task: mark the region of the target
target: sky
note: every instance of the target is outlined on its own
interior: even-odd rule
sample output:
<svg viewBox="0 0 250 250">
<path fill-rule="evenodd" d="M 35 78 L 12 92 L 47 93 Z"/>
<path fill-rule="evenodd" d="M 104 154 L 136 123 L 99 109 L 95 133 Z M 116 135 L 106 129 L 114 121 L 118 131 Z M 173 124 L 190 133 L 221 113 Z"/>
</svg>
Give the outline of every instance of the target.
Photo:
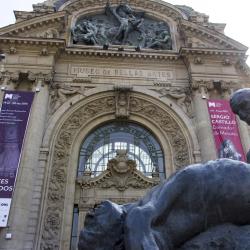
<svg viewBox="0 0 250 250">
<path fill-rule="evenodd" d="M 226 23 L 225 34 L 250 48 L 250 33 L 249 29 L 250 21 L 250 0 L 239 0 L 235 1 L 225 0 L 169 0 L 166 2 L 173 4 L 186 5 L 191 7 L 197 11 L 203 13 L 207 14 L 210 18 L 210 22 L 221 23 Z M 9 1 L 0 0 L 2 2 L 0 6 L 0 27 L 6 26 L 15 22 L 15 18 L 12 10 L 19 10 L 32 11 L 32 4 L 37 3 L 43 2 L 43 0 L 7 0 Z M 250 66 L 250 58 L 248 58 L 247 62 Z M 250 50 L 249 49 L 247 54 L 250 54 Z"/>
</svg>

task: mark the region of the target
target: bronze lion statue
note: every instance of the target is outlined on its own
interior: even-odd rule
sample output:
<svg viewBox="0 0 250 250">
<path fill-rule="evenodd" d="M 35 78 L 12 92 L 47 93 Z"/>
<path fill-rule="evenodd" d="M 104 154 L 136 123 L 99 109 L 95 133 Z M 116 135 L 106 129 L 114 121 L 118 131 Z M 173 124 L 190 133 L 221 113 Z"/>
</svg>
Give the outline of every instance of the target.
<svg viewBox="0 0 250 250">
<path fill-rule="evenodd" d="M 204 164 L 199 164 L 191 165 L 175 173 L 163 183 L 153 188 L 147 195 L 137 202 L 124 205 L 118 205 L 108 201 L 102 203 L 87 214 L 84 227 L 79 238 L 79 250 L 148 250 L 197 249 L 207 250 L 210 249 L 234 249 L 243 250 L 236 247 L 236 242 L 239 237 L 227 228 L 233 227 L 237 231 L 238 226 L 242 230 L 248 230 L 245 235 L 250 235 L 249 227 L 243 227 L 250 224 L 250 165 L 242 162 L 228 159 L 220 159 L 215 161 L 210 161 Z M 230 244 L 231 248 L 218 247 L 219 240 L 225 239 L 226 242 L 230 236 L 232 241 Z M 194 247 L 190 242 L 196 238 L 196 247 L 200 244 L 200 248 Z M 250 246 L 250 236 L 245 241 L 244 246 Z M 226 229 L 232 233 L 225 234 Z M 220 229 L 210 230 L 219 226 Z M 216 232 L 215 238 L 211 232 Z M 201 243 L 200 238 L 207 243 Z M 228 246 L 225 242 L 221 245 Z M 211 241 L 216 241 L 212 245 Z M 204 235 L 199 238 L 200 234 Z"/>
</svg>

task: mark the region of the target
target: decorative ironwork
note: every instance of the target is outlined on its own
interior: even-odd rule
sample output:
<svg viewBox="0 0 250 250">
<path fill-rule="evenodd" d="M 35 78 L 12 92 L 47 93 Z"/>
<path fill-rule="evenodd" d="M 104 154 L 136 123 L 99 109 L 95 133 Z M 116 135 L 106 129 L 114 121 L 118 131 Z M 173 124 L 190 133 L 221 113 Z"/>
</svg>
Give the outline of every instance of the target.
<svg viewBox="0 0 250 250">
<path fill-rule="evenodd" d="M 136 124 L 123 122 L 116 122 L 104 126 L 97 129 L 87 137 L 82 146 L 80 152 L 78 175 L 79 177 L 85 172 L 91 172 L 91 177 L 96 177 L 107 168 L 108 161 L 116 156 L 116 150 L 127 150 L 129 158 L 136 161 L 138 170 L 148 177 L 152 177 L 153 173 L 158 172 L 161 178 L 165 178 L 163 154 L 162 150 L 159 144 L 152 134 L 152 133 Z"/>
</svg>

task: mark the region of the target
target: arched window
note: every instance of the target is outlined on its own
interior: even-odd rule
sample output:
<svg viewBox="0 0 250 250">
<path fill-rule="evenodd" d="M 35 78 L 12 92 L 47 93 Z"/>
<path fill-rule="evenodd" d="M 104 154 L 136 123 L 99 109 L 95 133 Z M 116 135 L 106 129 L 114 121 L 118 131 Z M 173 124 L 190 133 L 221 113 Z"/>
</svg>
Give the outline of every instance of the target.
<svg viewBox="0 0 250 250">
<path fill-rule="evenodd" d="M 146 129 L 134 123 L 120 122 L 113 122 L 98 128 L 91 132 L 84 141 L 81 147 L 79 161 L 78 176 L 83 175 L 84 171 L 91 171 L 93 177 L 97 176 L 106 169 L 108 161 L 116 156 L 116 149 L 126 149 L 128 153 L 129 158 L 136 161 L 138 170 L 140 171 L 148 177 L 152 177 L 152 172 L 159 172 L 161 179 L 165 178 L 163 153 L 160 145 L 152 133 Z"/>
</svg>

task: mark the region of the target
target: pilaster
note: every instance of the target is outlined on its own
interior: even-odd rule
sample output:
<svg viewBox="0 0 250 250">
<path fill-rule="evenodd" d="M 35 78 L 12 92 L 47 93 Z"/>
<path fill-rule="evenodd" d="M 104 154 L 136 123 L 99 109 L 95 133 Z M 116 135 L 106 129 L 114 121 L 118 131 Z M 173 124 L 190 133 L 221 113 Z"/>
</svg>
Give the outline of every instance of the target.
<svg viewBox="0 0 250 250">
<path fill-rule="evenodd" d="M 12 239 L 4 242 L 0 249 L 19 250 L 33 250 L 34 239 L 36 231 L 38 211 L 34 210 L 34 205 L 39 206 L 41 194 L 34 192 L 35 186 L 38 182 L 42 185 L 43 180 L 42 180 L 38 174 L 38 168 L 40 149 L 42 141 L 46 120 L 48 100 L 49 97 L 48 84 L 51 78 L 51 74 L 44 74 L 42 73 L 34 74 L 30 72 L 27 77 L 27 81 L 29 80 L 32 85 L 31 91 L 36 92 L 33 103 L 26 135 L 23 147 L 22 155 L 13 198 L 12 203 L 8 232 L 12 232 Z"/>
<path fill-rule="evenodd" d="M 211 81 L 193 80 L 191 87 L 192 87 L 193 93 L 193 98 L 195 114 L 196 130 L 201 152 L 201 158 L 202 162 L 215 159 L 217 158 L 213 136 L 212 131 L 207 105 L 208 91 L 209 88 L 211 88 Z"/>
</svg>

